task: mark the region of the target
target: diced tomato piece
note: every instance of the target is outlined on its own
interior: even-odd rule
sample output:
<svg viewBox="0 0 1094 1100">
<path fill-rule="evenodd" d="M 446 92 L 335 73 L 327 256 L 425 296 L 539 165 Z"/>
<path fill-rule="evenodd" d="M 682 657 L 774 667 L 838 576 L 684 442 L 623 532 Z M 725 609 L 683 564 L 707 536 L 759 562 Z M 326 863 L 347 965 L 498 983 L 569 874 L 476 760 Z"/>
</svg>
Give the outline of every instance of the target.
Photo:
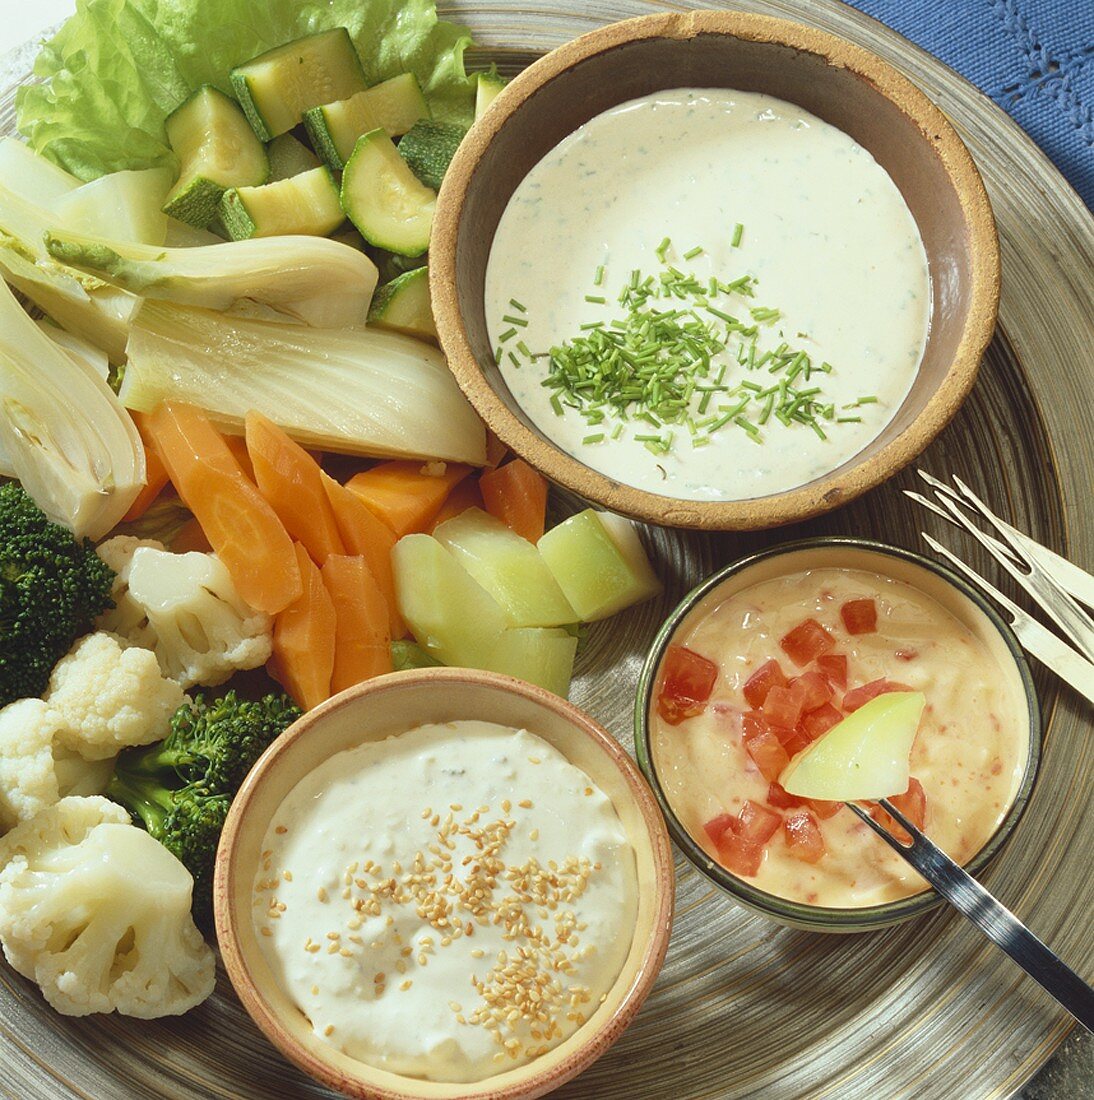
<svg viewBox="0 0 1094 1100">
<path fill-rule="evenodd" d="M 788 809 L 798 807 L 804 804 L 805 800 L 790 794 L 776 781 L 769 784 L 767 799 L 768 804 L 779 809 Z"/>
<path fill-rule="evenodd" d="M 842 690 L 846 689 L 848 680 L 848 660 L 845 654 L 825 654 L 818 657 L 816 661 L 818 668 L 825 676 L 833 687 Z"/>
<path fill-rule="evenodd" d="M 770 724 L 792 730 L 797 724 L 802 714 L 805 690 L 797 681 L 786 687 L 774 686 L 770 688 L 762 708 L 764 716 Z"/>
<path fill-rule="evenodd" d="M 771 727 L 785 750 L 791 758 L 810 744 L 810 739 L 800 723 L 795 728 L 785 729 L 781 727 Z"/>
<path fill-rule="evenodd" d="M 750 799 L 744 803 L 739 816 L 737 831 L 742 837 L 762 845 L 767 843 L 778 829 L 782 821 L 781 815 Z"/>
<path fill-rule="evenodd" d="M 830 818 L 839 812 L 843 807 L 843 803 L 834 801 L 829 801 L 814 799 L 808 799 L 808 805 L 817 818 L 823 820 Z"/>
<path fill-rule="evenodd" d="M 774 733 L 770 728 L 766 728 L 745 739 L 745 747 L 763 777 L 769 782 L 775 781 L 789 763 L 790 757 Z"/>
<path fill-rule="evenodd" d="M 798 667 L 803 667 L 831 649 L 835 644 L 835 638 L 816 620 L 810 617 L 794 628 L 779 641 L 781 647 Z"/>
<path fill-rule="evenodd" d="M 858 709 L 866 703 L 882 694 L 893 692 L 903 692 L 913 690 L 908 686 L 901 683 L 880 678 L 852 690 L 845 695 L 842 702 L 842 710 L 848 714 Z"/>
<path fill-rule="evenodd" d="M 703 711 L 711 694 L 718 675 L 717 666 L 704 657 L 683 646 L 673 645 L 668 648 L 663 662 L 658 707 L 661 717 L 670 724 L 675 725 Z"/>
<path fill-rule="evenodd" d="M 765 662 L 756 669 L 746 682 L 743 688 L 745 698 L 751 707 L 755 709 L 762 707 L 771 688 L 776 686 L 784 688 L 787 684 L 787 679 L 776 659 L 772 658 Z"/>
<path fill-rule="evenodd" d="M 746 742 L 753 737 L 769 729 L 769 725 L 763 714 L 758 711 L 749 711 L 742 714 L 741 719 L 742 737 Z"/>
<path fill-rule="evenodd" d="M 877 626 L 877 609 L 875 600 L 871 598 L 861 598 L 845 602 L 840 609 L 840 615 L 845 628 L 850 635 L 858 635 L 876 632 Z"/>
<path fill-rule="evenodd" d="M 804 673 L 791 682 L 792 686 L 799 685 L 802 693 L 802 712 L 806 713 L 815 710 L 828 702 L 832 694 L 830 685 L 826 677 L 819 671 L 811 670 Z"/>
<path fill-rule="evenodd" d="M 893 806 L 912 822 L 918 829 L 923 830 L 925 826 L 926 816 L 926 799 L 925 792 L 919 780 L 911 776 L 908 790 L 904 794 L 893 796 L 889 799 Z"/>
<path fill-rule="evenodd" d="M 791 855 L 806 862 L 815 863 L 825 854 L 825 846 L 816 817 L 809 809 L 799 809 L 786 816 L 783 824 L 785 837 L 788 849 Z"/>
<path fill-rule="evenodd" d="M 801 721 L 801 727 L 810 741 L 816 740 L 842 720 L 843 716 L 831 703 L 826 702 L 820 707 L 804 715 Z"/>
<path fill-rule="evenodd" d="M 705 823 L 704 828 L 713 844 L 717 845 L 727 829 L 732 827 L 736 824 L 737 820 L 732 814 L 724 813 L 716 816 L 709 821 Z"/>
<path fill-rule="evenodd" d="M 717 845 L 719 861 L 728 870 L 740 876 L 752 877 L 757 874 L 763 858 L 764 846 L 741 836 L 732 828 L 726 830 Z"/>
</svg>

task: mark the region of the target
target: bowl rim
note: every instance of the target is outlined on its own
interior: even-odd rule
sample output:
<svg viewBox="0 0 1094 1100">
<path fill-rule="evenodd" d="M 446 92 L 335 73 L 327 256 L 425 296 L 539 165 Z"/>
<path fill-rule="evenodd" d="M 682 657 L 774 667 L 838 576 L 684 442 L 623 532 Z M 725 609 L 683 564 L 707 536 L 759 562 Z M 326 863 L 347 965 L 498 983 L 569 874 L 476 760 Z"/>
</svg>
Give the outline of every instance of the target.
<svg viewBox="0 0 1094 1100">
<path fill-rule="evenodd" d="M 439 342 L 458 384 L 487 425 L 513 451 L 551 479 L 603 506 L 646 522 L 708 530 L 755 530 L 805 520 L 855 499 L 913 461 L 955 415 L 972 388 L 997 320 L 1000 284 L 1000 248 L 989 198 L 972 156 L 947 116 L 911 81 L 881 57 L 836 35 L 790 20 L 746 12 L 706 10 L 645 15 L 600 27 L 549 52 L 511 80 L 462 142 L 445 175 L 434 215 L 430 254 L 430 290 Z M 555 445 L 547 436 L 525 425 L 495 391 L 473 353 L 460 310 L 456 260 L 459 226 L 479 161 L 524 101 L 575 65 L 625 45 L 648 39 L 686 40 L 702 35 L 721 35 L 758 43 L 773 43 L 822 57 L 830 67 L 849 70 L 898 107 L 912 122 L 944 166 L 962 210 L 970 258 L 970 292 L 967 316 L 949 367 L 923 409 L 901 433 L 864 461 L 853 455 L 842 466 L 802 486 L 765 496 L 733 501 L 695 501 L 658 494 L 611 479 Z"/>
<path fill-rule="evenodd" d="M 418 1100 L 417 1084 L 446 1087 L 446 1083 L 415 1078 L 359 1062 L 363 1073 L 352 1076 L 300 1043 L 266 998 L 263 985 L 250 970 L 239 938 L 251 932 L 237 926 L 234 897 L 238 891 L 240 873 L 250 880 L 235 858 L 242 821 L 260 794 L 266 778 L 288 750 L 337 711 L 357 705 L 361 699 L 431 685 L 444 689 L 458 684 L 516 696 L 550 710 L 591 741 L 620 773 L 648 836 L 655 894 L 650 933 L 618 1006 L 561 1061 L 538 1070 L 539 1058 L 508 1072 L 508 1082 L 498 1086 L 498 1076 L 468 1083 L 447 1083 L 449 1088 L 459 1087 L 462 1100 L 519 1100 L 542 1095 L 583 1072 L 615 1042 L 639 1011 L 660 972 L 669 946 L 675 906 L 675 871 L 672 847 L 665 819 L 647 781 L 620 743 L 593 717 L 569 701 L 535 685 L 497 673 L 462 668 L 434 667 L 394 672 L 360 683 L 318 705 L 289 726 L 267 749 L 252 768 L 229 809 L 217 851 L 213 895 L 216 936 L 227 974 L 243 1007 L 268 1040 L 294 1065 L 325 1085 L 348 1095 L 386 1100 Z M 374 1071 L 400 1081 L 398 1089 L 369 1079 Z M 623 971 L 610 988 L 617 989 Z"/>
<path fill-rule="evenodd" d="M 700 847 L 680 821 L 662 788 L 651 750 L 649 712 L 662 658 L 678 627 L 699 602 L 731 578 L 764 561 L 810 550 L 837 548 L 861 550 L 897 559 L 932 572 L 973 603 L 1000 635 L 1018 671 L 1025 696 L 1029 729 L 1029 748 L 1025 768 L 1014 797 L 1002 820 L 984 846 L 963 867 L 973 876 L 985 867 L 1002 848 L 1025 813 L 1039 773 L 1043 738 L 1042 713 L 1029 665 L 1016 635 L 984 595 L 947 566 L 914 551 L 873 539 L 848 536 L 817 536 L 779 544 L 740 558 L 712 574 L 684 596 L 657 633 L 641 670 L 636 691 L 634 715 L 636 758 L 656 797 L 674 841 L 695 868 L 742 905 L 779 922 L 816 931 L 859 932 L 875 930 L 916 916 L 943 905 L 943 900 L 932 888 L 886 903 L 861 907 L 823 907 L 800 903 L 761 890 L 723 868 Z"/>
</svg>

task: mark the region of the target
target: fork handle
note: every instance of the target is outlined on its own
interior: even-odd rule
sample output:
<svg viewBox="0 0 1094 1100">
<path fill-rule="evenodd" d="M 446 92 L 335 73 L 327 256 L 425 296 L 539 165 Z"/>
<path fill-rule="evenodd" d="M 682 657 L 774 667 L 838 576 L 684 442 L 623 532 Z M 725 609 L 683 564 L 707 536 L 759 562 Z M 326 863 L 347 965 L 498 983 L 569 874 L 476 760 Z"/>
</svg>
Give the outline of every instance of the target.
<svg viewBox="0 0 1094 1100">
<path fill-rule="evenodd" d="M 907 859 L 949 904 L 960 912 L 1034 979 L 1089 1031 L 1094 1031 L 1094 989 L 1084 981 L 998 900 L 923 834 L 884 798 L 879 803 L 914 836 L 912 846 L 903 845 L 883 827 L 853 803 L 847 804 L 885 841 Z"/>
</svg>

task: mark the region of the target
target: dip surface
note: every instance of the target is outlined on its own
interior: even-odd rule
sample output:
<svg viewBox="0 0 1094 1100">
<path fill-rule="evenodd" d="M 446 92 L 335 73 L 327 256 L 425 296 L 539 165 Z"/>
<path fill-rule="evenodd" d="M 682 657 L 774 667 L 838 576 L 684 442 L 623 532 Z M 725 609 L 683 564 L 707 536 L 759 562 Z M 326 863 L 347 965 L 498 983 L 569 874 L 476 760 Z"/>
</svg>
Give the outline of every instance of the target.
<svg viewBox="0 0 1094 1100">
<path fill-rule="evenodd" d="M 256 877 L 253 915 L 263 949 L 278 980 L 311 1022 L 315 1033 L 353 1058 L 390 1071 L 442 1081 L 477 1081 L 530 1060 L 567 1038 L 594 1012 L 622 968 L 633 938 L 637 909 L 636 858 L 610 800 L 586 775 L 536 735 L 485 722 L 463 721 L 419 728 L 336 755 L 299 781 L 277 812 L 265 837 L 262 868 Z"/>
<path fill-rule="evenodd" d="M 820 568 L 763 581 L 733 595 L 673 639 L 718 665 L 717 682 L 703 712 L 671 726 L 653 708 L 650 743 L 660 782 L 683 826 L 713 859 L 719 859 L 703 825 L 722 813 L 736 814 L 747 800 L 769 805 L 769 786 L 742 742 L 742 718 L 748 707 L 741 690 L 754 671 L 771 657 L 779 660 L 788 677 L 800 673 L 780 646 L 780 640 L 805 619 L 815 618 L 837 639 L 834 650 L 848 657 L 848 690 L 884 677 L 925 693 L 926 705 L 910 758 L 910 774 L 921 782 L 926 796 L 926 833 L 955 860 L 966 863 L 993 835 L 1017 794 L 1028 756 L 1028 719 L 1019 677 L 1000 639 L 996 648 L 972 632 L 932 598 L 908 584 L 864 571 Z M 763 891 L 799 902 L 828 907 L 864 907 L 892 901 L 924 890 L 925 881 L 845 807 L 819 823 L 826 853 L 814 864 L 791 855 L 782 828 L 770 839 L 757 875 L 744 879 Z M 877 607 L 877 632 L 847 635 L 838 612 L 844 602 L 872 597 Z"/>
<path fill-rule="evenodd" d="M 916 375 L 928 331 L 930 295 L 926 256 L 915 222 L 891 178 L 852 137 L 794 105 L 762 94 L 721 89 L 675 89 L 634 100 L 591 119 L 544 157 L 521 182 L 503 214 L 490 253 L 485 282 L 485 315 L 504 379 L 526 414 L 550 439 L 588 465 L 622 482 L 671 497 L 699 500 L 743 500 L 800 486 L 842 465 L 875 438 L 898 410 Z M 754 297 L 719 297 L 716 306 L 749 324 L 754 306 L 782 314 L 758 325 L 757 348 L 763 352 L 786 344 L 833 368 L 808 378 L 838 417 L 860 417 L 860 422 L 824 422 L 825 441 L 805 423 L 784 424 L 769 416 L 757 438 L 731 422 L 710 434 L 709 443 L 696 447 L 687 428 L 678 426 L 668 453 L 656 453 L 634 435 L 659 431 L 645 423 L 630 423 L 613 439 L 613 419 L 593 425 L 562 401 L 562 416 L 551 402 L 552 390 L 543 387 L 547 358 L 528 360 L 517 344 L 538 355 L 579 335 L 582 326 L 619 317 L 618 295 L 633 271 L 656 276 L 669 265 L 706 283 L 712 276 L 728 283 L 747 273 L 755 278 Z M 728 353 L 726 383 L 748 378 L 765 386 L 778 381 L 764 367 L 750 373 Z M 877 400 L 848 410 L 864 395 Z M 705 411 L 717 416 L 717 399 Z"/>
</svg>

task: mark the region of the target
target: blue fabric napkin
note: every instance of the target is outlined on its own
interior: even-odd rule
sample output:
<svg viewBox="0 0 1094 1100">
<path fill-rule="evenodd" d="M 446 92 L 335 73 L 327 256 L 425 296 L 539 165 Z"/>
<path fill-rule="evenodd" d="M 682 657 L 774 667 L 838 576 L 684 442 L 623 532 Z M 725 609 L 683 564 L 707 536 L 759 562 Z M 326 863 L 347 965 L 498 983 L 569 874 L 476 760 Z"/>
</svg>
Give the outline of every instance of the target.
<svg viewBox="0 0 1094 1100">
<path fill-rule="evenodd" d="M 1093 210 L 1094 206 L 1094 0 L 850 0 L 851 4 L 912 40 L 972 81 L 1006 111 L 1030 134 Z"/>
</svg>

